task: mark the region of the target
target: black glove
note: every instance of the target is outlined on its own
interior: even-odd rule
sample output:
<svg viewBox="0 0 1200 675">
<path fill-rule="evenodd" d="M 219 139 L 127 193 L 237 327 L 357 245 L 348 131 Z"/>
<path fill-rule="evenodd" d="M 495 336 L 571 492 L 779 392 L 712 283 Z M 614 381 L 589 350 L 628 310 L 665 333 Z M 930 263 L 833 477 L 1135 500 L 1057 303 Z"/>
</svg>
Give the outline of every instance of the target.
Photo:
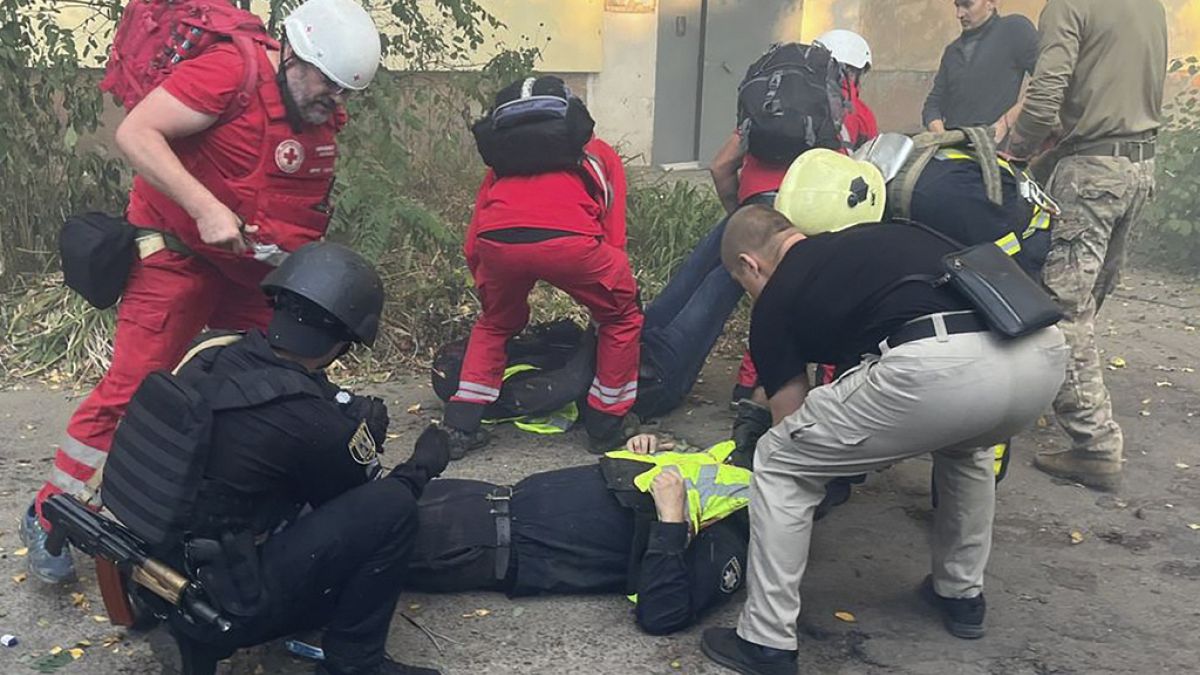
<svg viewBox="0 0 1200 675">
<path fill-rule="evenodd" d="M 752 402 L 743 400 L 739 402 L 732 430 L 731 436 L 735 443 L 735 450 L 731 455 L 730 463 L 752 470 L 754 453 L 758 439 L 772 427 L 772 416 L 768 409 Z"/>
<path fill-rule="evenodd" d="M 450 460 L 448 435 L 446 431 L 431 424 L 425 429 L 416 442 L 412 456 L 404 463 L 396 467 L 389 473 L 388 478 L 394 478 L 407 482 L 412 488 L 415 496 L 419 496 L 428 481 L 440 475 L 446 468 Z"/>
<path fill-rule="evenodd" d="M 349 403 L 343 405 L 343 410 L 351 419 L 364 421 L 372 437 L 375 441 L 378 452 L 383 452 L 389 426 L 389 417 L 386 404 L 383 399 L 371 396 L 359 396 L 355 395 Z"/>
</svg>

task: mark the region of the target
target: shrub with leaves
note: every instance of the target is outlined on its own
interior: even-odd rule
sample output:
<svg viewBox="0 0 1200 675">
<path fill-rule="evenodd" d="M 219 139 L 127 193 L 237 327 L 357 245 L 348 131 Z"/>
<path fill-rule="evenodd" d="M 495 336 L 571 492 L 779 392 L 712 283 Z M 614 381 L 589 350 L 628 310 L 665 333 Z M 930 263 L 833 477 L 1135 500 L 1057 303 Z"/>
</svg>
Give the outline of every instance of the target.
<svg viewBox="0 0 1200 675">
<path fill-rule="evenodd" d="M 1190 83 L 1166 105 L 1167 118 L 1158 138 L 1156 158 L 1156 191 L 1142 238 L 1142 248 L 1156 260 L 1172 264 L 1194 265 L 1200 262 L 1200 89 L 1194 85 L 1200 72 L 1197 56 L 1171 62 L 1170 72 L 1186 73 Z"/>
</svg>

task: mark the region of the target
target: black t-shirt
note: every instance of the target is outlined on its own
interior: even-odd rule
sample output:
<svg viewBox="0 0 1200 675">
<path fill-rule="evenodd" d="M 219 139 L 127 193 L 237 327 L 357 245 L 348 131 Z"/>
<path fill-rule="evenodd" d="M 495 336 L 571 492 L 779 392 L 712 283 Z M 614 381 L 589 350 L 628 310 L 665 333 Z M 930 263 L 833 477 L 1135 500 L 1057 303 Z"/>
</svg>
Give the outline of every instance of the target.
<svg viewBox="0 0 1200 675">
<path fill-rule="evenodd" d="M 287 514 L 288 507 L 309 504 L 315 507 L 371 479 L 379 470 L 378 460 L 353 451 L 350 443 L 361 422 L 347 413 L 346 406 L 334 401 L 340 390 L 319 373 L 309 373 L 325 397 L 301 396 L 286 398 L 252 408 L 215 412 L 210 457 L 205 476 L 248 498 L 254 505 L 254 529 L 271 528 L 276 515 Z M 238 342 L 219 350 L 208 372 L 213 375 L 254 370 L 288 369 L 306 372 L 303 367 L 275 356 L 261 332 L 251 332 Z M 186 381 L 202 376 L 200 369 L 205 366 L 199 359 L 185 364 L 179 375 Z"/>
<path fill-rule="evenodd" d="M 915 281 L 888 288 L 907 275 L 940 275 L 943 271 L 941 258 L 953 249 L 948 243 L 911 225 L 886 223 L 859 225 L 840 232 L 819 235 L 797 242 L 786 254 L 753 307 L 750 337 L 751 354 L 762 384 L 770 397 L 789 381 L 805 373 L 807 363 L 839 364 L 856 361 L 865 353 L 878 353 L 878 344 L 909 320 L 932 313 L 970 309 L 968 302 L 951 289 Z"/>
</svg>

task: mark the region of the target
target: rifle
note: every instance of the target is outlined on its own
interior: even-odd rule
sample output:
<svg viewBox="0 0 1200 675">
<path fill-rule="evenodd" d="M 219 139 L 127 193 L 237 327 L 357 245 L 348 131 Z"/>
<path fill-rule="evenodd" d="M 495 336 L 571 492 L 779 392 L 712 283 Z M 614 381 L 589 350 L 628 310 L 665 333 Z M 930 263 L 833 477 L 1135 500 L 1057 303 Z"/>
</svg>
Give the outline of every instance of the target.
<svg viewBox="0 0 1200 675">
<path fill-rule="evenodd" d="M 53 525 L 46 544 L 48 552 L 58 556 L 67 540 L 77 549 L 102 561 L 110 563 L 135 582 L 178 608 L 198 623 L 212 625 L 222 632 L 229 631 L 233 625 L 203 599 L 202 589 L 194 582 L 162 562 L 150 557 L 147 544 L 123 525 L 88 509 L 76 497 L 66 494 L 57 494 L 48 498 L 42 508 L 42 515 Z"/>
</svg>

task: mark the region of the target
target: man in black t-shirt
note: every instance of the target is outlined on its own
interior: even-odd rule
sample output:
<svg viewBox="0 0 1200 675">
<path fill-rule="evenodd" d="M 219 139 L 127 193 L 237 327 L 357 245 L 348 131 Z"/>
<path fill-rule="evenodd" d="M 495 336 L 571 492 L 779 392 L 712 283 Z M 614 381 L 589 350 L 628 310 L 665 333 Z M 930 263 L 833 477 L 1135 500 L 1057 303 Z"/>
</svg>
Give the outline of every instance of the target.
<svg viewBox="0 0 1200 675">
<path fill-rule="evenodd" d="M 940 276 L 948 245 L 925 231 L 900 223 L 867 224 L 807 238 L 778 212 L 751 205 L 730 218 L 722 244 L 722 263 L 755 300 L 750 335 L 751 353 L 769 400 L 774 426 L 757 444 L 752 485 L 748 594 L 737 629 L 709 629 L 701 647 L 715 661 L 744 673 L 795 673 L 800 584 L 807 561 L 813 513 L 831 478 L 878 470 L 906 458 L 932 451 L 939 500 L 932 532 L 932 572 L 921 589 L 938 608 L 950 633 L 963 638 L 982 637 L 985 606 L 981 587 L 991 541 L 995 483 L 988 446 L 1008 438 L 1032 422 L 1053 399 L 1063 379 L 1067 353 L 1061 333 L 1052 327 L 1019 339 L 1005 340 L 993 335 L 965 299 L 950 289 L 919 278 Z M 808 390 L 807 363 L 840 363 L 861 362 L 833 383 Z"/>
</svg>

